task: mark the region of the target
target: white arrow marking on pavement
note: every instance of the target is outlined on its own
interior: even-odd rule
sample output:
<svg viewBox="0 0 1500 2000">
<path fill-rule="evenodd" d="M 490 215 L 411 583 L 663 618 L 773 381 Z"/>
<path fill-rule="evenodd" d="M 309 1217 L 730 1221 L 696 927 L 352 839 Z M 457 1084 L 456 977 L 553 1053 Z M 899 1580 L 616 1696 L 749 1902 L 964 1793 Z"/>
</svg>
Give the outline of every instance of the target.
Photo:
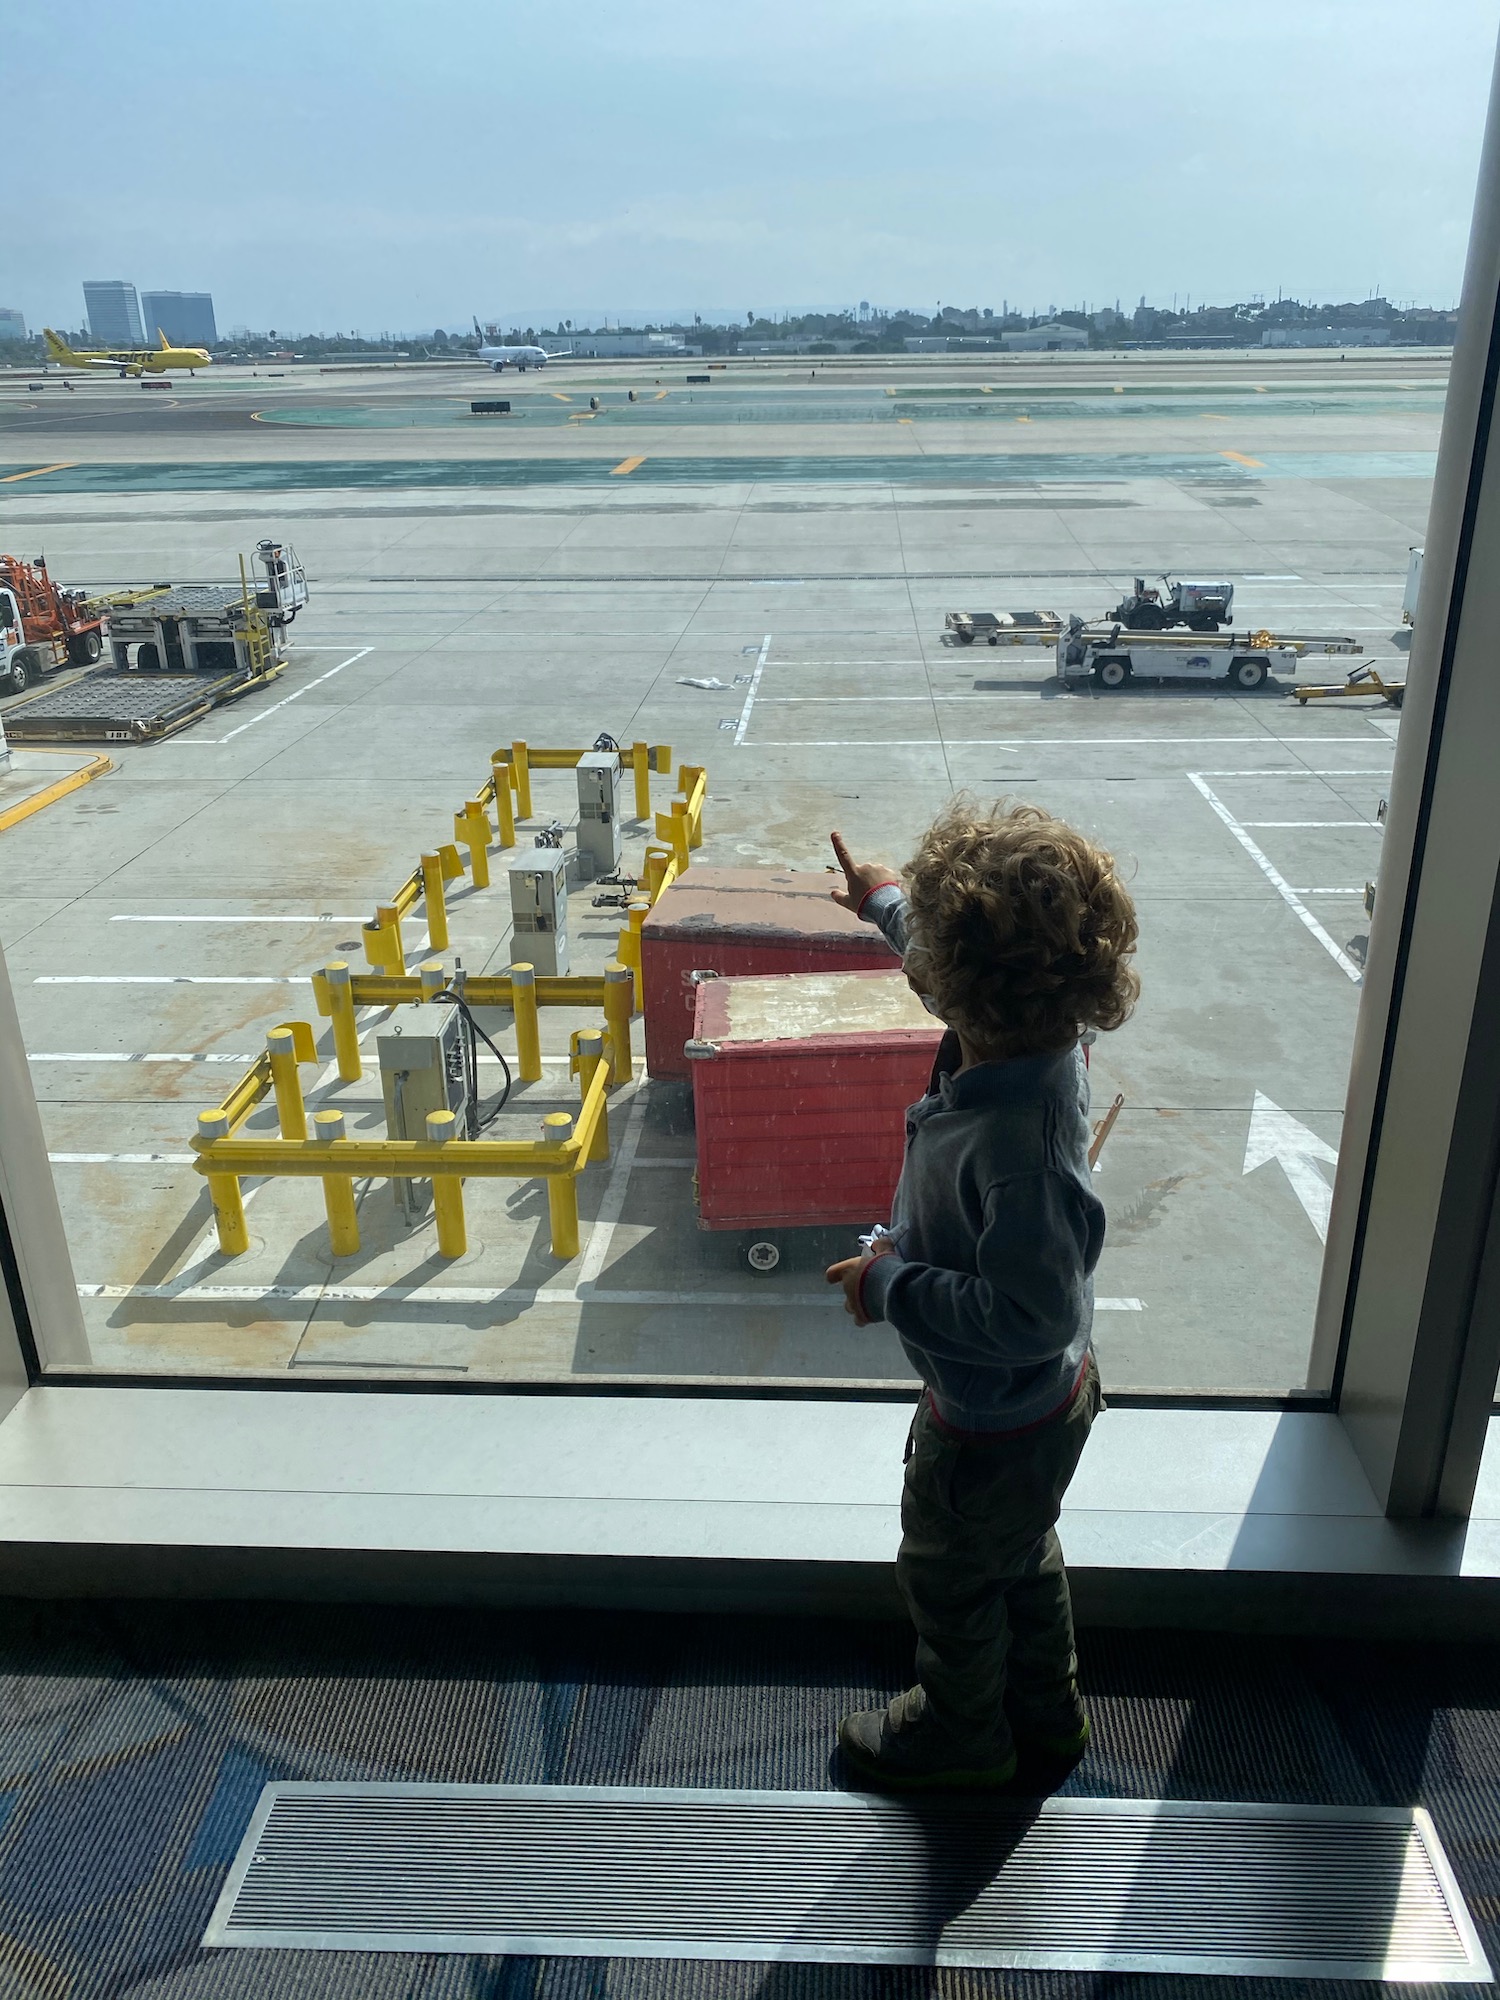
<svg viewBox="0 0 1500 2000">
<path fill-rule="evenodd" d="M 1314 1163 L 1320 1161 L 1337 1166 L 1337 1150 L 1258 1090 L 1252 1108 L 1242 1173 L 1248 1175 L 1272 1159 L 1279 1161 L 1292 1189 L 1321 1241 L 1326 1244 L 1331 1204 L 1331 1187 Z"/>
</svg>

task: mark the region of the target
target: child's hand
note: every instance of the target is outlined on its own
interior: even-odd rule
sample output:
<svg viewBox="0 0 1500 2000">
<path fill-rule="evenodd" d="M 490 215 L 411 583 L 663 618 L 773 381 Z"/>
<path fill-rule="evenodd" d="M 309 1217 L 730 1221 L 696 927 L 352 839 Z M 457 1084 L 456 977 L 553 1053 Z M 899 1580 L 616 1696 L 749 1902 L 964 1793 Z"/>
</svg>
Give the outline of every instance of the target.
<svg viewBox="0 0 1500 2000">
<path fill-rule="evenodd" d="M 865 1327 L 872 1323 L 861 1308 L 859 1290 L 861 1277 L 867 1265 L 874 1260 L 872 1255 L 866 1255 L 837 1262 L 826 1268 L 826 1279 L 829 1284 L 841 1284 L 844 1292 L 845 1310 L 853 1317 L 857 1327 Z"/>
<path fill-rule="evenodd" d="M 845 878 L 845 887 L 834 886 L 831 893 L 837 903 L 857 914 L 865 898 L 877 887 L 897 882 L 899 878 L 881 864 L 854 862 L 840 832 L 834 831 L 830 837 L 838 865 Z"/>
</svg>

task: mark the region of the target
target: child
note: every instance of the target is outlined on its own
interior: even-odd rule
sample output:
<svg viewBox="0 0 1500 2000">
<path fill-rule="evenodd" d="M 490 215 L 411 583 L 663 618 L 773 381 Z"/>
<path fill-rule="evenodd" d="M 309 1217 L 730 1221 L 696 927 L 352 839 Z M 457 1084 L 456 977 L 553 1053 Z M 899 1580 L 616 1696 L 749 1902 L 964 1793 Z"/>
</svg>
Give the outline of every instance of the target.
<svg viewBox="0 0 1500 2000">
<path fill-rule="evenodd" d="M 905 1158 L 889 1230 L 870 1254 L 829 1267 L 858 1326 L 888 1319 L 925 1385 L 908 1444 L 897 1577 L 917 1632 L 917 1684 L 887 1707 L 845 1717 L 839 1743 L 850 1766 L 867 1780 L 900 1788 L 1007 1785 L 1017 1774 L 1017 1752 L 1057 1773 L 1083 1755 L 1090 1727 L 1078 1694 L 1070 1599 L 1055 1523 L 1101 1397 L 1091 1346 L 1092 1278 L 1104 1237 L 1104 1214 L 1090 1179 L 1087 1075 L 1079 1035 L 1121 1025 L 1137 996 L 1135 910 L 1108 854 L 1065 823 L 1028 804 L 985 813 L 959 800 L 925 833 L 900 885 L 887 869 L 854 862 L 837 832 L 832 841 L 846 884 L 833 897 L 884 931 L 925 1005 L 948 1025 L 927 1096 L 907 1113 Z"/>
</svg>

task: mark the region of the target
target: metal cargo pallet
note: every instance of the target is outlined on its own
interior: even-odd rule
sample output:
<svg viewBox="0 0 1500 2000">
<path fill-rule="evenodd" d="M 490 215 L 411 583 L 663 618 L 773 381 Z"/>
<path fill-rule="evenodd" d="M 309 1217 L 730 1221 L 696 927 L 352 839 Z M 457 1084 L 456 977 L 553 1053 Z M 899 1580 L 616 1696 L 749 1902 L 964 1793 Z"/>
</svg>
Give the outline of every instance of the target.
<svg viewBox="0 0 1500 2000">
<path fill-rule="evenodd" d="M 953 634 L 957 643 L 967 645 L 983 638 L 990 646 L 1002 645 L 1021 646 L 1050 644 L 1059 636 L 1064 622 L 1058 613 L 1031 610 L 1011 612 L 950 612 L 945 615 L 945 629 Z"/>
<path fill-rule="evenodd" d="M 261 671 L 187 672 L 105 670 L 85 675 L 66 687 L 44 692 L 4 713 L 6 738 L 15 743 L 76 742 L 127 743 L 158 740 L 191 725 L 210 711 L 278 677 L 286 662 L 272 660 Z"/>
</svg>

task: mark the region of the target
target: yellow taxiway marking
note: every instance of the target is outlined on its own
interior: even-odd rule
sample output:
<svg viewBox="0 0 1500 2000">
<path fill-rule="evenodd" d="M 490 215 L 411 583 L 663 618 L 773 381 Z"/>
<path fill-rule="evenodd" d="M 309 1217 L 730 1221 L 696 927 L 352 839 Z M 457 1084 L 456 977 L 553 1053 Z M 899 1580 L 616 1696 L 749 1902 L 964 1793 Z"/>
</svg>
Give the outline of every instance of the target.
<svg viewBox="0 0 1500 2000">
<path fill-rule="evenodd" d="M 670 392 L 665 389 L 660 389 L 653 399 L 655 401 L 665 400 Z"/>
<path fill-rule="evenodd" d="M 1264 469 L 1264 462 L 1232 450 L 1224 450 L 1218 454 L 1245 467 L 1253 469 Z"/>
<path fill-rule="evenodd" d="M 1226 422 L 1231 420 L 1228 417 L 1217 413 L 1199 412 L 1202 419 L 1208 421 L 1215 421 Z"/>
<path fill-rule="evenodd" d="M 549 393 L 556 399 L 566 403 L 571 402 L 571 397 L 562 392 L 553 391 Z"/>
<path fill-rule="evenodd" d="M 915 421 L 909 417 L 901 417 L 897 419 L 898 423 L 910 425 Z"/>
<path fill-rule="evenodd" d="M 625 476 L 635 471 L 644 461 L 644 455 L 628 457 L 612 468 L 611 476 Z"/>
<path fill-rule="evenodd" d="M 13 483 L 70 468 L 78 462 L 62 462 L 62 463 L 46 466 L 5 476 L 0 479 L 0 483 Z"/>
<path fill-rule="evenodd" d="M 1028 416 L 1024 415 L 1018 415 L 1015 420 L 1019 423 L 1029 423 L 1032 419 Z"/>
</svg>

